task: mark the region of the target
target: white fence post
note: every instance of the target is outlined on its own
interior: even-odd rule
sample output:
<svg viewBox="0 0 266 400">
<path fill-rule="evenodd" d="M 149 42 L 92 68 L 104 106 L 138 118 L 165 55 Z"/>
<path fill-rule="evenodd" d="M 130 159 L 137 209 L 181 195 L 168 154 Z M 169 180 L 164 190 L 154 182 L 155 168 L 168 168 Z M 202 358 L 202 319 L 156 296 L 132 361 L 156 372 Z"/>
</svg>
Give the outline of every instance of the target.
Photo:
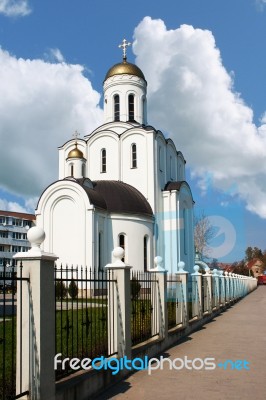
<svg viewBox="0 0 266 400">
<path fill-rule="evenodd" d="M 220 305 L 223 306 L 225 305 L 225 278 L 223 274 L 223 271 L 221 270 L 217 272 L 219 273 L 220 286 Z"/>
<path fill-rule="evenodd" d="M 179 306 L 180 317 L 180 321 L 182 321 L 182 325 L 185 327 L 187 326 L 189 321 L 188 310 L 188 272 L 184 270 L 185 264 L 182 260 L 178 264 L 178 269 L 177 273 L 176 273 L 181 283 L 178 287 L 178 302 L 181 306 L 180 308 Z"/>
<path fill-rule="evenodd" d="M 230 302 L 230 287 L 229 276 L 227 271 L 226 270 L 224 274 L 225 278 L 225 303 L 229 304 Z"/>
<path fill-rule="evenodd" d="M 199 271 L 199 266 L 195 264 L 194 269 L 195 272 L 191 274 L 192 278 L 192 310 L 193 316 L 197 316 L 198 319 L 202 318 L 202 313 L 203 315 L 202 308 L 202 275 Z"/>
<path fill-rule="evenodd" d="M 18 285 L 17 302 L 17 326 L 23 329 L 17 329 L 17 358 L 16 362 L 17 368 L 16 380 L 17 394 L 29 390 L 31 400 L 55 400 L 55 374 L 54 367 L 55 345 L 55 298 L 54 275 L 54 263 L 57 258 L 54 254 L 45 253 L 40 250 L 40 246 L 45 238 L 45 233 L 40 227 L 33 227 L 28 232 L 28 239 L 31 243 L 32 248 L 27 252 L 19 253 L 14 256 L 14 259 L 21 260 L 23 266 L 22 273 L 22 278 L 29 278 L 29 285 L 22 285 L 22 292 L 20 292 L 20 285 Z M 20 366 L 23 362 L 23 371 L 29 371 L 29 373 L 21 373 Z M 22 307 L 22 316 L 20 313 L 20 307 Z M 25 395 L 24 399 L 29 398 Z"/>
<path fill-rule="evenodd" d="M 205 300 L 206 304 L 204 307 L 206 311 L 203 310 L 203 312 L 208 312 L 209 314 L 212 313 L 212 275 L 210 272 L 210 268 L 208 267 L 205 268 L 205 273 L 203 276 L 204 295 Z M 205 295 L 206 293 L 206 297 Z"/>
<path fill-rule="evenodd" d="M 168 322 L 167 299 L 167 271 L 163 268 L 162 263 L 163 259 L 158 255 L 154 260 L 156 266 L 154 270 L 150 270 L 156 272 L 156 276 L 158 280 L 157 308 L 158 312 L 157 313 L 159 331 L 159 335 L 160 339 L 167 339 L 168 333 Z"/>
<path fill-rule="evenodd" d="M 108 293 L 108 328 L 110 335 L 115 336 L 109 340 L 111 348 L 109 348 L 109 353 L 112 354 L 117 352 L 119 358 L 126 356 L 131 360 L 131 323 L 130 318 L 131 314 L 130 312 L 131 308 L 130 285 L 130 272 L 131 266 L 125 264 L 122 260 L 124 256 L 124 251 L 121 247 L 117 247 L 112 252 L 114 263 L 106 265 L 106 269 L 113 271 L 113 278 L 116 279 L 116 288 Z"/>
<path fill-rule="evenodd" d="M 214 306 L 217 310 L 220 306 L 220 298 L 219 277 L 218 270 L 214 268 L 213 273 L 214 291 L 213 290 L 214 302 Z"/>
</svg>

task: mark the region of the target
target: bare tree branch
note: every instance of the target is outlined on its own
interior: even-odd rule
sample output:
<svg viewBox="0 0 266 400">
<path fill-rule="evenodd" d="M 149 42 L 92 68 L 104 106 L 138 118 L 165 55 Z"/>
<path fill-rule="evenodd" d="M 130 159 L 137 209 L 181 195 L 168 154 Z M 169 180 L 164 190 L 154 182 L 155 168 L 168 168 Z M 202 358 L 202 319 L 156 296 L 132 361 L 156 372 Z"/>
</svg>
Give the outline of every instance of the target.
<svg viewBox="0 0 266 400">
<path fill-rule="evenodd" d="M 209 244 L 212 239 L 215 235 L 215 230 L 213 226 L 211 225 L 210 221 L 203 211 L 200 215 L 196 216 L 194 216 L 194 239 L 196 251 L 200 254 L 201 257 L 208 257 L 210 252 L 210 249 Z"/>
</svg>

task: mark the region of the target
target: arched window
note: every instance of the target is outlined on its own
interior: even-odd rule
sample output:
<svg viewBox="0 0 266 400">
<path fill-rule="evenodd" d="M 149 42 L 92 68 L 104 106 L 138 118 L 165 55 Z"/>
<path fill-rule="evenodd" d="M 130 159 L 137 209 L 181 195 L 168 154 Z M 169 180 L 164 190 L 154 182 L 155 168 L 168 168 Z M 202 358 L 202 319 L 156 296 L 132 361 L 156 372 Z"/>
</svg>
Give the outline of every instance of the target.
<svg viewBox="0 0 266 400">
<path fill-rule="evenodd" d="M 131 145 L 131 168 L 137 168 L 137 147 L 135 143 Z"/>
<path fill-rule="evenodd" d="M 119 121 L 120 119 L 120 102 L 119 95 L 115 95 L 114 98 L 114 119 L 115 121 Z"/>
<path fill-rule="evenodd" d="M 135 118 L 134 113 L 134 95 L 130 94 L 128 97 L 128 111 L 129 121 L 134 121 Z"/>
<path fill-rule="evenodd" d="M 72 164 L 70 164 L 70 176 L 73 177 L 74 175 L 74 165 Z"/>
<path fill-rule="evenodd" d="M 105 173 L 106 171 L 106 149 L 102 149 L 101 152 L 101 173 Z"/>
<path fill-rule="evenodd" d="M 85 165 L 83 162 L 82 167 L 82 177 L 85 177 Z"/>
<path fill-rule="evenodd" d="M 125 236 L 124 234 L 120 234 L 119 237 L 119 247 L 123 248 L 126 253 L 125 244 Z M 125 257 L 123 257 L 122 259 L 123 263 L 125 261 Z"/>
<path fill-rule="evenodd" d="M 143 240 L 144 250 L 144 272 L 148 271 L 147 270 L 148 264 L 148 240 L 149 240 L 148 236 L 144 236 L 144 242 Z"/>
</svg>

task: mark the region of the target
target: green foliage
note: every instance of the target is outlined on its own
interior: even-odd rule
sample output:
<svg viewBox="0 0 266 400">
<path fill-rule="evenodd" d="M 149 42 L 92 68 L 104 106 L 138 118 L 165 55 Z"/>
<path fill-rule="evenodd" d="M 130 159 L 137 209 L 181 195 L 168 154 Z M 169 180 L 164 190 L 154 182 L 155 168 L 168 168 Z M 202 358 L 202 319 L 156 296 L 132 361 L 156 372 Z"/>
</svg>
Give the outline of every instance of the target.
<svg viewBox="0 0 266 400">
<path fill-rule="evenodd" d="M 141 287 L 141 285 L 136 277 L 132 277 L 132 280 L 130 282 L 131 298 L 133 300 L 138 299 Z"/>
<path fill-rule="evenodd" d="M 248 276 L 250 275 L 250 271 L 245 264 L 244 260 L 240 261 L 242 262 L 234 263 L 233 265 L 234 267 L 233 272 L 237 274 Z"/>
<path fill-rule="evenodd" d="M 68 291 L 66 286 L 63 282 L 59 281 L 56 281 L 55 290 L 55 295 L 57 300 L 65 299 L 67 297 L 67 293 Z"/>
<path fill-rule="evenodd" d="M 264 261 L 264 256 L 262 252 L 262 250 L 257 247 L 253 247 L 253 249 L 250 245 L 246 250 L 245 252 L 246 256 L 246 261 L 250 261 L 257 258 L 263 261 Z"/>
<path fill-rule="evenodd" d="M 72 280 L 69 285 L 68 290 L 69 295 L 72 299 L 76 299 L 78 296 L 78 287 L 74 280 Z"/>
</svg>

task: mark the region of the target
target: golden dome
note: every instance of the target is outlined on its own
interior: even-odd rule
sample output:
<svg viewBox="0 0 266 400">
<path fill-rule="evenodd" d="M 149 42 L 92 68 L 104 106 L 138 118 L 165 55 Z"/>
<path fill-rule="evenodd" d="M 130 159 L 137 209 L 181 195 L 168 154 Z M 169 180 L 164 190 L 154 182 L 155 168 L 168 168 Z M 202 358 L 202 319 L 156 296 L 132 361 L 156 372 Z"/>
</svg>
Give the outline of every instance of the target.
<svg viewBox="0 0 266 400">
<path fill-rule="evenodd" d="M 134 75 L 139 77 L 146 81 L 143 73 L 135 64 L 129 63 L 128 62 L 124 60 L 122 63 L 115 64 L 114 66 L 109 69 L 105 77 L 104 81 L 111 77 L 115 75 L 119 75 L 123 74 Z"/>
<path fill-rule="evenodd" d="M 72 149 L 69 153 L 67 158 L 84 158 L 83 154 L 77 147 L 77 143 L 75 143 L 75 147 L 76 146 L 73 150 Z"/>
</svg>

